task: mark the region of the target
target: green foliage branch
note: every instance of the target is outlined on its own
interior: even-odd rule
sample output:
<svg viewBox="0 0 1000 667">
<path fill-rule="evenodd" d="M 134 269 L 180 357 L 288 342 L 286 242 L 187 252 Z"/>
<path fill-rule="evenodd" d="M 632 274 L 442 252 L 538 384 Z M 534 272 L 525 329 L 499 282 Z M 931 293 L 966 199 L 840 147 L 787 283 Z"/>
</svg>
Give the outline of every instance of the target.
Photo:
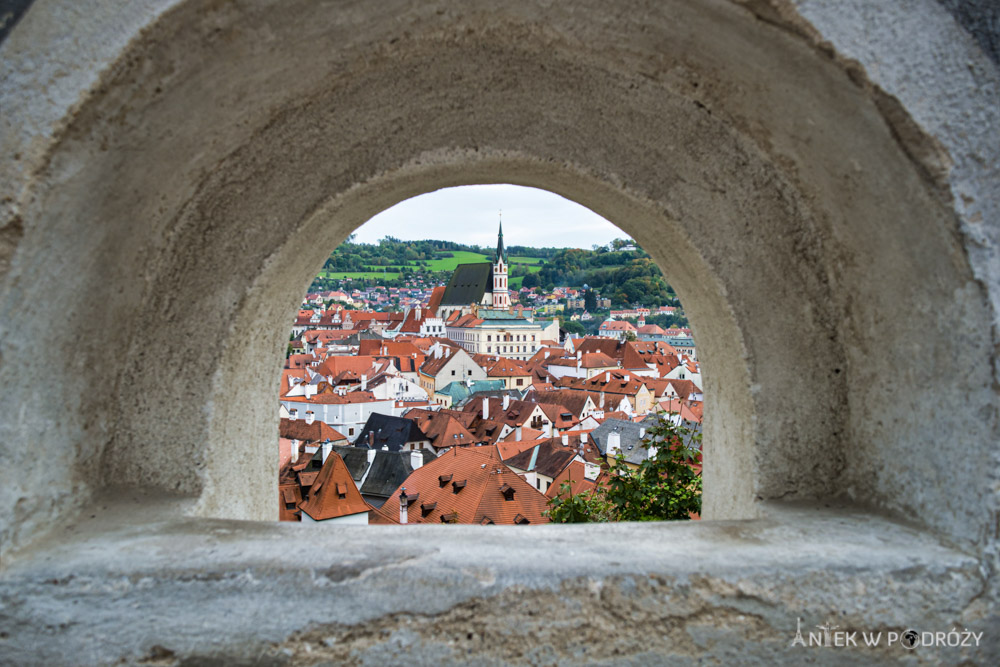
<svg viewBox="0 0 1000 667">
<path fill-rule="evenodd" d="M 611 464 L 608 483 L 591 491 L 572 495 L 569 482 L 562 483 L 559 495 L 549 501 L 548 516 L 553 523 L 572 523 L 626 521 L 686 520 L 701 511 L 702 477 L 692 466 L 698 461 L 701 436 L 682 424 L 678 425 L 661 415 L 640 443 L 643 448 L 655 447 L 655 453 L 644 460 L 635 468 L 628 464 L 620 451 Z"/>
</svg>

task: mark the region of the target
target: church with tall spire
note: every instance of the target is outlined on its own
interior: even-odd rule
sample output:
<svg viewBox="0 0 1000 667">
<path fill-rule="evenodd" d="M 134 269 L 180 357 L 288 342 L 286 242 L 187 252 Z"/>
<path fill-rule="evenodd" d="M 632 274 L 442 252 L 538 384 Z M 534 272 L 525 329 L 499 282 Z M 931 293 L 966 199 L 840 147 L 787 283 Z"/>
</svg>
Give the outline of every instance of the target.
<svg viewBox="0 0 1000 667">
<path fill-rule="evenodd" d="M 511 310 L 509 286 L 509 259 L 504 240 L 501 220 L 498 230 L 497 246 L 493 257 L 483 262 L 457 265 L 436 306 L 436 316 L 443 319 L 447 338 L 471 354 L 479 354 L 523 360 L 530 359 L 543 345 L 543 340 L 551 343 L 559 339 L 558 319 L 536 320 L 529 311 Z"/>
<path fill-rule="evenodd" d="M 492 301 L 492 305 L 494 309 L 505 310 L 509 308 L 510 304 L 508 285 L 508 261 L 507 252 L 503 242 L 502 220 L 499 226 L 497 248 L 493 262 L 492 273 L 493 280 Z"/>
</svg>

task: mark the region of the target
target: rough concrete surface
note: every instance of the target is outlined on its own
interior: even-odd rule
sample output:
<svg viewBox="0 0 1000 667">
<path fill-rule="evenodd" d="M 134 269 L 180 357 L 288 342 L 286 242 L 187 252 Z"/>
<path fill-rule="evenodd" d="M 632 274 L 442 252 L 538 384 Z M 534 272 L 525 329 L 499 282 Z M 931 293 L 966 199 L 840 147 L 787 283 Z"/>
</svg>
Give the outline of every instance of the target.
<svg viewBox="0 0 1000 667">
<path fill-rule="evenodd" d="M 373 214 L 411 195 L 464 183 L 509 182 L 550 189 L 597 211 L 629 233 L 656 259 L 684 301 L 698 339 L 710 409 L 705 426 L 705 516 L 714 520 L 758 517 L 767 500 L 843 498 L 908 521 L 979 559 L 983 593 L 960 613 L 995 613 L 1000 507 L 1000 267 L 1000 110 L 999 70 L 981 46 L 989 21 L 970 32 L 940 3 L 725 0 L 596 2 L 247 2 L 36 0 L 0 46 L 0 387 L 0 556 L 58 548 L 57 526 L 81 513 L 98 489 L 122 485 L 184 496 L 175 514 L 222 519 L 275 518 L 274 391 L 290 315 L 328 252 Z M 78 645 L 73 611 L 63 609 L 65 643 L 52 631 L 54 652 Z M 806 604 L 819 611 L 827 589 L 809 577 Z M 427 657 L 449 642 L 429 620 Z M 858 540 L 875 539 L 870 521 L 851 513 Z M 709 523 L 688 528 L 707 544 L 719 537 Z M 150 539 L 167 541 L 169 521 L 150 524 Z M 556 553 L 561 542 L 543 530 L 540 546 Z M 456 550 L 479 538 L 458 531 Z M 214 577 L 218 563 L 191 564 Z M 258 524 L 252 531 L 298 534 Z M 455 595 L 470 603 L 462 582 Z"/>
<path fill-rule="evenodd" d="M 133 511 L 76 522 L 38 556 L 15 560 L 0 576 L 0 646 L 14 664 L 63 664 L 70 646 L 74 664 L 209 664 L 456 664 L 733 664 L 752 650 L 756 661 L 834 664 L 906 661 L 913 656 L 901 646 L 833 648 L 790 647 L 800 617 L 806 632 L 826 623 L 851 631 L 964 630 L 986 633 L 979 647 L 919 647 L 916 663 L 995 664 L 1000 655 L 995 618 L 975 602 L 984 586 L 976 558 L 949 548 L 912 528 L 845 508 L 771 506 L 766 519 L 741 522 L 514 527 L 333 527 L 168 518 L 162 508 L 136 503 Z"/>
</svg>

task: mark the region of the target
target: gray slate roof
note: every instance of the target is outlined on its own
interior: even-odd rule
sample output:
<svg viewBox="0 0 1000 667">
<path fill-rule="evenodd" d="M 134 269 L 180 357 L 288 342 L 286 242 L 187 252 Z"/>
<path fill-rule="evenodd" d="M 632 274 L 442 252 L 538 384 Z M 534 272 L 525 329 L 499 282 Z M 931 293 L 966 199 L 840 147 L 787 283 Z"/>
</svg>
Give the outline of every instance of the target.
<svg viewBox="0 0 1000 667">
<path fill-rule="evenodd" d="M 399 452 L 406 443 L 429 440 L 428 436 L 424 434 L 413 420 L 373 412 L 369 417 L 363 429 L 355 441 L 355 446 L 376 449 L 382 450 L 386 446 L 390 452 Z M 370 434 L 374 434 L 373 442 L 369 442 Z"/>
<path fill-rule="evenodd" d="M 601 454 L 605 456 L 607 447 L 607 435 L 612 432 L 618 432 L 620 436 L 621 449 L 626 453 L 626 459 L 630 452 L 636 450 L 645 454 L 645 450 L 639 445 L 641 431 L 647 430 L 656 423 L 655 418 L 649 418 L 639 423 L 611 418 L 606 420 L 597 428 L 591 432 L 591 437 L 596 444 Z M 631 445 L 633 450 L 628 450 Z"/>
<path fill-rule="evenodd" d="M 637 465 L 648 457 L 648 449 L 643 447 L 641 443 L 640 431 L 644 429 L 646 432 L 658 423 L 656 416 L 650 416 L 638 423 L 614 419 L 608 419 L 597 428 L 591 432 L 591 437 L 597 445 L 602 455 L 606 455 L 607 439 L 608 434 L 617 431 L 620 435 L 620 446 L 625 455 L 626 461 Z M 690 429 L 695 433 L 700 433 L 702 425 L 685 422 L 684 426 Z"/>
<path fill-rule="evenodd" d="M 377 450 L 369 470 L 368 457 L 368 449 L 350 446 L 334 446 L 334 450 L 342 457 L 356 483 L 359 483 L 364 477 L 367 470 L 367 477 L 359 487 L 359 491 L 366 497 L 388 498 L 405 480 L 413 472 L 411 452 L 397 452 Z M 420 450 L 425 465 L 437 457 L 430 450 Z"/>
<path fill-rule="evenodd" d="M 461 264 L 456 267 L 446 288 L 441 301 L 441 306 L 479 304 L 487 290 L 492 291 L 492 263 L 475 263 L 473 264 Z"/>
</svg>

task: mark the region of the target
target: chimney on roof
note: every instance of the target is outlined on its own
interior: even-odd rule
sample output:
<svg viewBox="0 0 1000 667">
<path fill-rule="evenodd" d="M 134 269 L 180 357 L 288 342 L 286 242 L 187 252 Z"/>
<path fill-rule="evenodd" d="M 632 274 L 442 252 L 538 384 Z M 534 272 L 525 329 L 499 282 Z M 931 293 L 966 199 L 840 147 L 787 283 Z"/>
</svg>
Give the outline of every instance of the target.
<svg viewBox="0 0 1000 667">
<path fill-rule="evenodd" d="M 367 461 L 369 465 L 372 464 L 375 458 L 376 454 L 376 450 L 372 449 L 368 449 L 366 453 L 367 457 Z"/>
<path fill-rule="evenodd" d="M 602 392 L 600 392 L 600 400 L 599 407 L 602 411 L 603 410 L 605 406 L 605 394 L 602 390 Z"/>
<path fill-rule="evenodd" d="M 415 319 L 420 321 L 421 317 L 421 307 L 417 305 L 416 310 Z"/>
<path fill-rule="evenodd" d="M 588 441 L 588 433 L 584 432 L 580 434 L 580 440 L 582 444 L 586 444 Z"/>
<path fill-rule="evenodd" d="M 522 439 L 522 428 L 523 427 L 519 426 L 515 428 L 515 440 L 517 441 L 521 441 Z"/>
<path fill-rule="evenodd" d="M 578 361 L 582 359 L 582 349 L 578 349 L 580 350 L 577 350 L 576 355 Z"/>
<path fill-rule="evenodd" d="M 482 416 L 483 420 L 489 420 L 489 398 L 485 396 L 482 400 Z"/>
<path fill-rule="evenodd" d="M 332 450 L 332 442 L 328 441 L 322 443 L 322 462 L 325 464 Z"/>
<path fill-rule="evenodd" d="M 645 435 L 645 431 L 646 431 L 645 427 L 640 427 L 639 432 L 639 437 L 640 439 L 644 437 Z"/>
<path fill-rule="evenodd" d="M 627 374 L 623 374 L 623 379 L 625 382 L 629 382 L 630 380 L 630 375 L 626 373 Z"/>
<path fill-rule="evenodd" d="M 419 469 L 423 464 L 423 459 L 422 450 L 412 450 L 410 453 L 410 458 L 411 468 L 415 470 Z"/>
<path fill-rule="evenodd" d="M 405 487 L 402 487 L 399 498 L 399 520 L 400 524 L 407 524 L 408 520 L 408 499 Z"/>
<path fill-rule="evenodd" d="M 564 433 L 561 437 L 561 442 L 563 446 L 568 446 L 569 442 L 569 437 L 568 435 Z"/>
<path fill-rule="evenodd" d="M 306 414 L 306 418 L 305 420 L 307 424 L 311 424 L 313 423 L 315 419 L 313 411 L 307 411 Z"/>
<path fill-rule="evenodd" d="M 297 461 L 299 454 L 299 440 L 295 439 L 291 439 L 291 461 Z"/>
<path fill-rule="evenodd" d="M 550 422 L 546 422 L 545 426 L 546 426 L 545 430 L 547 434 L 546 437 L 551 438 L 553 437 L 553 424 Z"/>
<path fill-rule="evenodd" d="M 361 391 L 366 391 L 367 389 L 367 382 L 368 378 L 367 374 L 362 374 L 361 377 Z"/>
<path fill-rule="evenodd" d="M 655 459 L 656 455 L 657 455 L 658 449 L 656 446 L 650 446 L 648 449 L 648 459 Z"/>
<path fill-rule="evenodd" d="M 510 397 L 508 394 L 504 394 L 503 399 L 502 409 L 506 411 L 509 407 L 510 403 Z"/>
<path fill-rule="evenodd" d="M 370 449 L 374 449 L 374 439 L 375 435 L 374 431 L 369 431 L 368 436 L 368 445 Z"/>
<path fill-rule="evenodd" d="M 620 434 L 617 432 L 612 432 L 608 434 L 606 444 L 606 455 L 609 457 L 614 457 L 621 451 L 620 440 Z"/>
</svg>

